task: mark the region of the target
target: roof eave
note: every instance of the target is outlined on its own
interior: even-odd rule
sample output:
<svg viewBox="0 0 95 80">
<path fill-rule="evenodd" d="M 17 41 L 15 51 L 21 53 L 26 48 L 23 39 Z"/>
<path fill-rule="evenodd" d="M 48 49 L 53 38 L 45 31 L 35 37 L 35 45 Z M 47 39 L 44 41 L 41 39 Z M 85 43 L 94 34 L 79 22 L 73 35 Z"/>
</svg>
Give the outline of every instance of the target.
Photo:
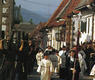
<svg viewBox="0 0 95 80">
<path fill-rule="evenodd" d="M 87 7 L 88 6 L 85 5 L 75 8 L 75 10 L 80 10 Z"/>
</svg>

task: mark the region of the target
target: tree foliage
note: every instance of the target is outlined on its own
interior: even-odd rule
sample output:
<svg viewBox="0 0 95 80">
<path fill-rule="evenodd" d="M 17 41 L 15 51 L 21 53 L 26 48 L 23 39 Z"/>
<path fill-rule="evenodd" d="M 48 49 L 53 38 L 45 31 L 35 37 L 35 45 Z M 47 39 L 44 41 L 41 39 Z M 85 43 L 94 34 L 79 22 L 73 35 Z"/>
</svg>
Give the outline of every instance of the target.
<svg viewBox="0 0 95 80">
<path fill-rule="evenodd" d="M 29 21 L 29 23 L 33 24 L 33 22 L 32 17 Z"/>
</svg>

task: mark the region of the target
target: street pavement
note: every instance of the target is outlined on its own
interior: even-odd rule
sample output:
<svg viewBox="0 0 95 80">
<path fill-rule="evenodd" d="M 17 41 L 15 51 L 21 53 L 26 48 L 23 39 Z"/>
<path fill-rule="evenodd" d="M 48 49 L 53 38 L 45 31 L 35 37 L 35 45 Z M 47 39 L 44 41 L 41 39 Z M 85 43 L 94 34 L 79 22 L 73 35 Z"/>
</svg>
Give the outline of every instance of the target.
<svg viewBox="0 0 95 80">
<path fill-rule="evenodd" d="M 30 74 L 32 75 L 28 75 L 28 79 L 31 80 L 40 80 L 40 74 L 38 74 L 36 70 L 37 70 L 37 65 L 36 68 L 35 66 L 32 73 Z"/>
<path fill-rule="evenodd" d="M 40 80 L 40 74 L 38 74 L 36 70 L 37 70 L 37 67 L 34 67 L 33 71 L 30 76 L 29 74 L 28 76 L 28 80 Z M 82 76 L 84 77 L 80 76 L 80 80 L 93 80 L 93 77 L 91 76 Z M 55 79 L 52 80 L 62 80 L 58 78 L 58 76 L 56 76 Z"/>
<path fill-rule="evenodd" d="M 93 80 L 93 77 L 91 76 L 84 76 L 84 79 L 82 80 Z"/>
</svg>

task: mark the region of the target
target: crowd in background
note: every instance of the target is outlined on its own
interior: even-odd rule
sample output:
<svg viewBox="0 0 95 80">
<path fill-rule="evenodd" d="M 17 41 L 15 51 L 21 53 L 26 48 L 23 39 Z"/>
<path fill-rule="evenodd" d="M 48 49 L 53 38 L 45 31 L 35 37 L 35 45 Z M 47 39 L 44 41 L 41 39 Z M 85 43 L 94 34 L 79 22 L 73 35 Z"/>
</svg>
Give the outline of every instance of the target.
<svg viewBox="0 0 95 80">
<path fill-rule="evenodd" d="M 78 76 L 83 76 L 81 77 L 82 79 L 84 75 L 93 75 L 91 74 L 95 75 L 94 71 L 93 73 L 93 70 L 95 70 L 93 66 L 95 66 L 95 42 L 86 42 L 81 45 L 77 46 L 74 46 L 74 47 L 70 49 L 69 47 L 65 46 L 61 47 L 59 51 L 50 46 L 49 46 L 44 50 L 39 47 L 38 44 L 33 44 L 35 43 L 31 40 L 22 40 L 19 42 L 14 41 L 9 38 L 8 38 L 5 40 L 0 39 L 0 80 L 27 80 L 28 78 L 27 76 L 31 74 L 32 71 L 33 73 L 33 68 L 35 64 L 36 60 L 37 62 L 38 67 L 37 72 L 39 72 L 41 75 L 41 80 L 53 80 L 55 77 L 52 76 L 59 76 L 60 79 L 69 80 L 79 80 L 80 77 Z"/>
<path fill-rule="evenodd" d="M 84 75 L 85 75 L 89 76 L 91 73 L 91 71 L 93 67 L 95 64 L 95 42 L 93 42 L 89 41 L 91 42 L 86 42 L 81 45 L 77 46 L 72 47 L 74 48 L 69 49 L 68 47 L 64 46 L 62 48 L 61 47 L 59 51 L 55 49 L 50 46 L 47 47 L 45 51 L 41 51 L 40 49 L 36 56 L 38 67 L 38 71 L 36 72 L 42 73 L 40 72 L 47 71 L 51 71 L 52 75 L 50 76 L 53 76 L 53 74 L 59 75 L 59 78 L 65 80 L 79 80 L 79 79 L 84 77 Z M 49 63 L 45 63 L 45 64 L 42 62 L 44 58 L 43 56 L 48 56 L 48 60 L 50 60 L 52 62 L 53 68 L 52 67 L 53 70 L 48 70 L 46 65 Z M 41 74 L 41 77 L 46 76 L 46 74 L 48 75 L 48 73 L 45 73 L 47 74 L 43 73 L 45 74 Z M 41 78 L 41 80 L 47 80 L 49 79 L 45 79 Z M 95 70 L 93 74 L 95 75 Z M 43 67 L 44 65 L 44 69 Z M 52 77 L 51 79 L 53 79 Z"/>
</svg>

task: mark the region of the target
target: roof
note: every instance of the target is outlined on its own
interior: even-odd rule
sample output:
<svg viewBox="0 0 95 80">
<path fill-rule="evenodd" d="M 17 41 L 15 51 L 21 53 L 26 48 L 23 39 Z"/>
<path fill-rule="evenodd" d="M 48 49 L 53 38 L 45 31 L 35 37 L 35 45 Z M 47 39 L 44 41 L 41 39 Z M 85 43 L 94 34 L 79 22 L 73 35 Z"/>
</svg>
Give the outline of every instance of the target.
<svg viewBox="0 0 95 80">
<path fill-rule="evenodd" d="M 57 16 L 60 12 L 65 6 L 68 2 L 70 0 L 63 0 L 56 10 L 55 11 L 48 21 L 45 25 L 46 26 L 52 22 L 55 21 L 55 20 Z"/>
<path fill-rule="evenodd" d="M 74 10 L 75 12 L 75 8 L 80 2 L 80 0 L 72 0 L 69 6 L 63 15 L 62 13 L 61 16 L 61 17 L 66 19 L 68 15 L 72 13 Z"/>
<path fill-rule="evenodd" d="M 16 24 L 15 27 L 17 31 L 21 31 L 28 32 L 32 32 L 36 26 L 36 25 L 28 23 L 23 23 L 19 24 Z"/>
<path fill-rule="evenodd" d="M 59 7 L 57 9 L 47 23 L 46 26 L 59 26 L 64 24 L 64 22 L 65 21 L 57 22 L 56 17 L 60 17 L 60 18 L 67 19 L 67 16 L 74 11 L 77 12 L 79 11 L 75 11 L 75 7 L 80 3 L 80 0 L 63 0 Z M 61 4 L 64 3 L 66 4 Z M 59 13 L 58 11 L 59 9 Z M 64 5 L 64 6 L 63 7 L 63 5 Z M 56 16 L 55 15 L 56 13 Z"/>
<path fill-rule="evenodd" d="M 48 25 L 49 27 L 54 26 L 55 27 L 63 25 L 65 22 L 66 21 L 59 21 L 61 22 L 54 21 Z"/>
<path fill-rule="evenodd" d="M 80 2 L 76 8 L 77 9 L 85 7 L 85 6 L 90 4 L 91 3 L 95 1 L 93 0 L 80 0 Z"/>
</svg>

